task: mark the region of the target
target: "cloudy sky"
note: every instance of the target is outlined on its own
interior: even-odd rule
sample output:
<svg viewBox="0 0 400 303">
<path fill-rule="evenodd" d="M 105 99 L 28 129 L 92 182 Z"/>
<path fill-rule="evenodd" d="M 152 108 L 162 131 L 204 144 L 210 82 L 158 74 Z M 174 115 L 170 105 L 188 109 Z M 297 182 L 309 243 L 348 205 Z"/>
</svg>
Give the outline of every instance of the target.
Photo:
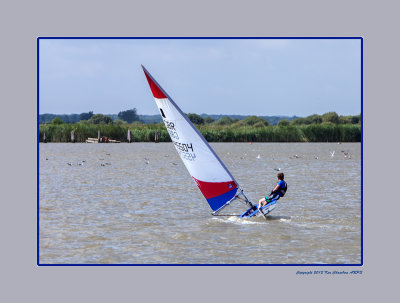
<svg viewBox="0 0 400 303">
<path fill-rule="evenodd" d="M 115 114 L 123 110 L 137 108 L 139 114 L 159 114 L 141 67 L 142 63 L 174 101 L 187 113 L 306 116 L 334 111 L 341 115 L 355 115 L 361 113 L 361 39 L 46 39 L 40 38 L 39 43 L 39 113 L 67 114 L 94 111 L 94 113 Z"/>
</svg>

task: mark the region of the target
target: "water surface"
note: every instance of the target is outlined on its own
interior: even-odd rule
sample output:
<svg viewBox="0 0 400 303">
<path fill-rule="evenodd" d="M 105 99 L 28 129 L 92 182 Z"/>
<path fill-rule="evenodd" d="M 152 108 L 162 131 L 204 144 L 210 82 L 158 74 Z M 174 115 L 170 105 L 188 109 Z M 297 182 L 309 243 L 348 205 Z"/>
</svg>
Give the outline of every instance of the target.
<svg viewBox="0 0 400 303">
<path fill-rule="evenodd" d="M 91 263 L 160 264 L 354 264 L 361 263 L 361 143 L 215 143 L 211 145 L 244 190 L 250 200 L 255 201 L 269 193 L 276 183 L 277 169 L 284 171 L 289 190 L 266 220 L 262 218 L 242 219 L 234 217 L 211 217 L 211 210 L 184 166 L 171 143 L 93 144 L 55 144 L 40 144 L 39 192 L 40 264 L 87 264 Z M 236 203 L 226 211 L 232 214 L 243 212 L 245 208 L 242 204 Z"/>
</svg>

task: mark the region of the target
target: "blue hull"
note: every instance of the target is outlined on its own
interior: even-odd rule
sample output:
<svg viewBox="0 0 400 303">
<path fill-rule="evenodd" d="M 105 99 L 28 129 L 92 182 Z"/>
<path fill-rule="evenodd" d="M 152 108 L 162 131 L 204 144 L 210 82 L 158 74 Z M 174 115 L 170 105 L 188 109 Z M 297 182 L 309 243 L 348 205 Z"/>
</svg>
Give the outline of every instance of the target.
<svg viewBox="0 0 400 303">
<path fill-rule="evenodd" d="M 238 216 L 241 218 L 249 218 L 257 216 L 259 214 L 259 210 L 258 209 L 250 208 L 244 212 L 244 213 Z M 275 199 L 273 200 L 261 208 L 262 212 L 263 210 L 264 215 L 266 215 L 274 209 L 276 205 L 277 200 Z"/>
</svg>

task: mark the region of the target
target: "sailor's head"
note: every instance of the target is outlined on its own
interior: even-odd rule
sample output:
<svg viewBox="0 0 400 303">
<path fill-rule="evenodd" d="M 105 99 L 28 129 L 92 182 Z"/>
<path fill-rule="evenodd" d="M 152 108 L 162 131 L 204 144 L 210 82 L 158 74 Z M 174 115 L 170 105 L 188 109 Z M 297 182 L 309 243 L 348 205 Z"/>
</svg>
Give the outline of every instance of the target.
<svg viewBox="0 0 400 303">
<path fill-rule="evenodd" d="M 280 172 L 282 173 L 278 173 L 277 176 L 277 178 L 280 180 L 284 180 L 284 173 Z"/>
</svg>

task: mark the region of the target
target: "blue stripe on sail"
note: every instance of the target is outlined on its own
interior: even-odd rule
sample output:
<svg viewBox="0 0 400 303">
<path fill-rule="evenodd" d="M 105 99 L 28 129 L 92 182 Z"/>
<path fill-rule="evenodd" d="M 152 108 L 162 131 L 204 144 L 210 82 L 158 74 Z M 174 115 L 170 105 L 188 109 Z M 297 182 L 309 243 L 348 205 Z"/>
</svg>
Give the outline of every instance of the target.
<svg viewBox="0 0 400 303">
<path fill-rule="evenodd" d="M 219 196 L 208 199 L 207 200 L 212 210 L 215 211 L 222 207 L 225 203 L 231 200 L 235 195 L 237 191 L 237 188 L 235 188 Z"/>
</svg>

